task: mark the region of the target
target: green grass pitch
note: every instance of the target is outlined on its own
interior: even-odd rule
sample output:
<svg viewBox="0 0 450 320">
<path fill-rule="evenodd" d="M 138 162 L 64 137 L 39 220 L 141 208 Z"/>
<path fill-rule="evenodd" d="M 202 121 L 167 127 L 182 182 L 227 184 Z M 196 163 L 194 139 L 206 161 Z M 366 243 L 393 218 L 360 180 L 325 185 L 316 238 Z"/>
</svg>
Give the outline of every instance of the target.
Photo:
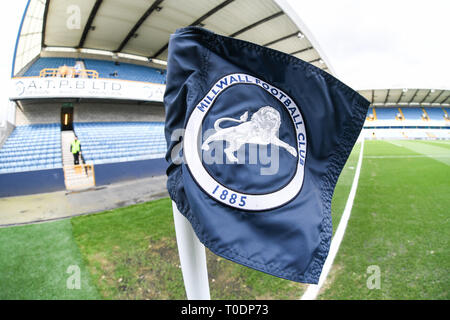
<svg viewBox="0 0 450 320">
<path fill-rule="evenodd" d="M 450 141 L 365 141 L 364 158 L 356 197 L 347 230 L 330 274 L 318 298 L 323 299 L 449 299 L 449 281 L 450 257 L 448 249 L 449 227 Z M 0 229 L 0 299 L 186 299 L 178 256 L 170 199 L 161 200 L 90 215 L 40 224 Z M 207 260 L 212 299 L 299 299 L 306 288 L 305 285 L 281 279 L 232 263 L 207 251 Z M 337 227 L 351 187 L 360 148 L 357 143 L 340 177 L 333 198 L 332 208 L 333 230 Z M 71 264 L 80 267 L 81 289 L 71 289 L 66 286 L 69 275 L 67 269 Z M 379 288 L 369 288 L 371 274 L 368 270 L 372 265 L 379 269 Z"/>
</svg>

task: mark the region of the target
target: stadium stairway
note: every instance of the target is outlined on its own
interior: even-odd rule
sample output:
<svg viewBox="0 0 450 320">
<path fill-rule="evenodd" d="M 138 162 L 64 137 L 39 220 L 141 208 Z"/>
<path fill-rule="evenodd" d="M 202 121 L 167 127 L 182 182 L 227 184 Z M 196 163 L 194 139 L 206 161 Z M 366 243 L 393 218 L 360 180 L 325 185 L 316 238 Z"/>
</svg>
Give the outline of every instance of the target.
<svg viewBox="0 0 450 320">
<path fill-rule="evenodd" d="M 446 121 L 450 121 L 450 117 L 446 109 L 444 108 L 442 108 L 443 111 L 446 116 Z"/>
<path fill-rule="evenodd" d="M 74 139 L 75 135 L 73 131 L 61 131 L 61 139 L 63 167 L 66 189 L 72 191 L 87 189 L 95 186 L 95 179 L 93 165 L 87 165 L 83 164 L 80 155 L 80 165 L 73 165 L 73 156 L 70 150 L 70 145 Z M 83 152 L 83 145 L 80 146 Z"/>
<path fill-rule="evenodd" d="M 401 108 L 398 108 L 399 113 L 401 116 L 401 120 L 405 120 L 405 116 Z"/>
</svg>

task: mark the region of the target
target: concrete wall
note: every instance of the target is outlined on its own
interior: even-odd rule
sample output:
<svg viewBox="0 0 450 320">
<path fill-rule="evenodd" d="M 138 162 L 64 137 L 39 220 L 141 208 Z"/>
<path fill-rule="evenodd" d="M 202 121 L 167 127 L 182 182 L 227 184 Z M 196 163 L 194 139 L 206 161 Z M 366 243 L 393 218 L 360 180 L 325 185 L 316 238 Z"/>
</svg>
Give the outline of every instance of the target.
<svg viewBox="0 0 450 320">
<path fill-rule="evenodd" d="M 34 124 L 56 123 L 60 123 L 61 119 L 61 103 L 30 103 L 22 103 L 22 109 L 18 107 L 16 109 L 16 126 Z"/>
<path fill-rule="evenodd" d="M 116 104 L 96 102 L 91 102 L 87 103 L 74 103 L 74 122 L 105 122 L 128 121 L 132 121 L 153 122 L 151 121 L 163 122 L 165 119 L 164 107 L 160 104 L 128 104 L 122 103 Z"/>
<path fill-rule="evenodd" d="M 161 104 L 151 104 L 121 103 L 113 102 L 109 103 L 103 102 L 90 101 L 88 102 L 73 102 L 74 112 L 74 122 L 105 122 L 128 121 L 141 121 L 146 122 L 151 121 L 164 122 L 165 118 L 164 106 Z M 61 119 L 61 112 L 62 102 L 50 102 L 22 101 L 21 108 L 17 107 L 15 113 L 15 118 L 16 126 L 23 125 L 45 123 L 60 123 Z"/>
</svg>

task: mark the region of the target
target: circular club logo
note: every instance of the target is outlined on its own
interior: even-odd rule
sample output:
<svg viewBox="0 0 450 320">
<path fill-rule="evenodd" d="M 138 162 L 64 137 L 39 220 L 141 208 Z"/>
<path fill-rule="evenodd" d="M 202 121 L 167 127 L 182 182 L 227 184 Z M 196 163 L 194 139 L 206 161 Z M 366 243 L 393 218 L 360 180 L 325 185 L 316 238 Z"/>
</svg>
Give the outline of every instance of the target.
<svg viewBox="0 0 450 320">
<path fill-rule="evenodd" d="M 282 206 L 297 196 L 303 185 L 307 142 L 304 122 L 300 111 L 294 100 L 281 90 L 251 75 L 240 73 L 226 75 L 217 81 L 203 99 L 199 102 L 190 115 L 186 128 L 183 148 L 187 166 L 192 176 L 202 190 L 218 202 L 239 209 L 251 211 L 262 211 Z M 238 153 L 250 146 L 262 148 L 275 147 L 279 150 L 279 165 L 285 172 L 268 177 L 263 177 L 251 170 L 251 166 L 239 161 Z M 208 152 L 215 143 L 225 144 L 225 148 L 214 151 L 224 157 L 226 164 L 211 166 L 204 162 L 203 153 Z M 202 133 L 205 128 L 214 132 L 202 140 Z M 278 184 L 276 190 L 271 190 L 266 187 Z M 227 99 L 220 99 L 226 95 Z"/>
</svg>

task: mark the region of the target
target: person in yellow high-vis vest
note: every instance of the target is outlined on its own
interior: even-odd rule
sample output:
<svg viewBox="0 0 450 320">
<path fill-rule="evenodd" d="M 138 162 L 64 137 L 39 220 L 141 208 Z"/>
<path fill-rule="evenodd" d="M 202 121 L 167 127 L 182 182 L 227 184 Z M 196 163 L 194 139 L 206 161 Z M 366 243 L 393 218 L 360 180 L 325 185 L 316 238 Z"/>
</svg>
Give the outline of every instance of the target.
<svg viewBox="0 0 450 320">
<path fill-rule="evenodd" d="M 70 150 L 72 153 L 74 157 L 74 165 L 78 165 L 79 163 L 79 155 L 81 151 L 81 146 L 80 142 L 76 136 L 73 142 L 71 143 Z"/>
</svg>

